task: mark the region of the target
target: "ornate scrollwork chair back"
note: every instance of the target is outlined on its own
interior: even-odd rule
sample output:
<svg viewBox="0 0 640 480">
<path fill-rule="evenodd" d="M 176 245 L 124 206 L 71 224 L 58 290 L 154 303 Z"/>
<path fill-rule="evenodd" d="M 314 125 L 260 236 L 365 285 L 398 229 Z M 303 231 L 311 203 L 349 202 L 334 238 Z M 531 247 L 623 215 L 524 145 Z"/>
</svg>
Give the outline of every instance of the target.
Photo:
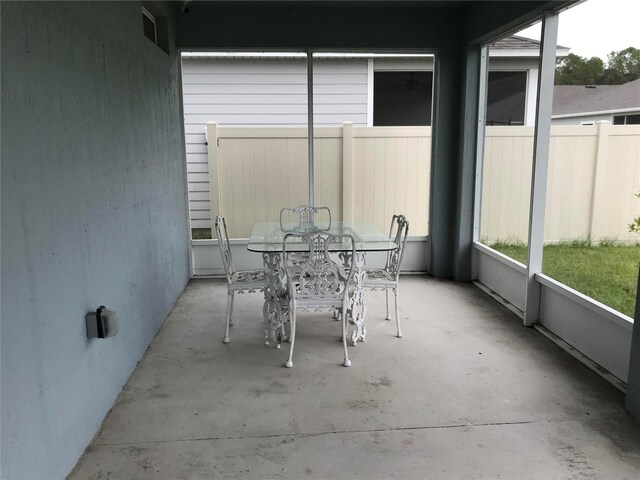
<svg viewBox="0 0 640 480">
<path fill-rule="evenodd" d="M 355 241 L 353 236 L 345 234 L 336 235 L 317 232 L 305 234 L 288 233 L 284 238 L 283 249 L 284 266 L 286 273 L 290 302 L 290 350 L 288 359 L 285 366 L 291 367 L 295 341 L 296 323 L 296 310 L 300 309 L 317 311 L 325 308 L 330 310 L 341 309 L 346 312 L 349 296 L 349 285 L 352 280 L 354 272 L 353 262 L 346 266 L 334 262 L 330 255 L 330 250 L 337 250 L 347 252 L 353 260 L 355 254 Z M 351 366 L 347 350 L 346 320 L 344 315 L 341 321 L 344 356 L 344 366 Z M 298 261 L 300 252 L 306 253 L 306 259 L 302 264 Z"/>
<path fill-rule="evenodd" d="M 309 233 L 321 231 L 328 231 L 331 227 L 331 210 L 327 207 L 318 207 L 307 205 L 302 205 L 294 207 L 284 208 L 280 210 L 280 227 L 283 232 L 304 233 Z M 292 265 L 299 265 L 306 261 L 308 257 L 308 252 L 297 252 L 289 256 Z"/>
<path fill-rule="evenodd" d="M 366 277 L 363 283 L 365 288 L 376 290 L 380 289 L 385 290 L 386 300 L 386 319 L 391 321 L 389 305 L 389 289 L 394 292 L 395 313 L 397 332 L 397 337 L 401 339 L 402 335 L 400 324 L 400 320 L 398 312 L 398 289 L 400 269 L 409 228 L 409 223 L 404 215 L 395 214 L 392 218 L 389 233 L 389 239 L 395 243 L 397 247 L 388 252 L 385 267 L 383 268 L 366 268 Z"/>
<path fill-rule="evenodd" d="M 299 233 L 303 233 L 319 231 L 328 231 L 331 227 L 331 210 L 327 207 L 320 207 L 308 205 L 301 205 L 296 207 L 282 208 L 280 214 L 280 225 L 282 230 Z"/>
<path fill-rule="evenodd" d="M 389 234 L 389 238 L 397 245 L 396 249 L 392 250 L 388 252 L 385 270 L 397 280 L 399 278 L 400 268 L 404 251 L 405 244 L 409 229 L 409 223 L 404 215 L 397 215 L 397 214 L 392 217 Z"/>
<path fill-rule="evenodd" d="M 226 223 L 225 217 L 221 215 L 216 217 L 215 225 L 217 237 L 222 259 L 226 277 L 228 282 L 231 283 L 235 270 L 233 262 L 231 248 Z"/>
<path fill-rule="evenodd" d="M 266 278 L 264 270 L 247 270 L 239 271 L 234 267 L 226 223 L 224 216 L 218 215 L 215 221 L 215 225 L 218 242 L 227 280 L 228 289 L 227 304 L 227 311 L 225 333 L 223 343 L 230 343 L 229 328 L 232 324 L 232 319 L 234 300 L 234 296 L 236 292 L 242 293 L 246 292 L 253 293 L 259 291 L 263 291 L 266 285 Z"/>
</svg>

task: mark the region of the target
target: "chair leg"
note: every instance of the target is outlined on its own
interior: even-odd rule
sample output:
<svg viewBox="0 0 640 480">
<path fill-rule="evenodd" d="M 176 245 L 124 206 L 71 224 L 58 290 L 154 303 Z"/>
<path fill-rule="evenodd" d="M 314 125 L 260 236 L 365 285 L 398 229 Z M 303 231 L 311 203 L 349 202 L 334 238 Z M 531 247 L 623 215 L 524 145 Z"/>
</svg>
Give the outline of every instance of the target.
<svg viewBox="0 0 640 480">
<path fill-rule="evenodd" d="M 400 326 L 400 319 L 398 309 L 398 291 L 397 287 L 393 289 L 395 298 L 395 312 L 397 331 L 397 336 L 398 338 L 402 338 L 402 334 Z"/>
<path fill-rule="evenodd" d="M 234 297 L 234 293 L 230 291 L 228 292 L 227 311 L 226 326 L 225 331 L 225 335 L 223 341 L 226 344 L 230 343 L 229 332 L 229 328 L 231 324 L 231 319 L 233 311 Z"/>
<path fill-rule="evenodd" d="M 296 332 L 296 314 L 295 307 L 293 304 L 290 311 L 291 330 L 290 335 L 290 350 L 288 359 L 285 364 L 285 367 L 290 368 L 293 366 L 292 359 L 293 352 Z"/>
<path fill-rule="evenodd" d="M 279 343 L 288 341 L 288 336 L 286 335 L 286 331 L 284 321 L 283 319 L 280 320 L 281 324 L 279 342 Z"/>
<path fill-rule="evenodd" d="M 386 306 L 386 320 L 391 320 L 390 314 L 389 301 L 389 292 L 387 288 L 385 288 Z"/>
</svg>

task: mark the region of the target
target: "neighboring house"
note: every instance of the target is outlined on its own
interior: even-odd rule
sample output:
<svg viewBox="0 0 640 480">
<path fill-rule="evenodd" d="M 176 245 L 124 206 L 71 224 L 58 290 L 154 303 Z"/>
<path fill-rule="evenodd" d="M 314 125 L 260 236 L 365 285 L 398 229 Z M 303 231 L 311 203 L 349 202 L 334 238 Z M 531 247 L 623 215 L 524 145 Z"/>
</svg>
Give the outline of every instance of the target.
<svg viewBox="0 0 640 480">
<path fill-rule="evenodd" d="M 538 62 L 540 42 L 535 40 L 514 35 L 500 40 L 490 45 L 489 54 L 490 59 L 488 79 L 487 98 L 487 113 L 486 117 L 487 125 L 520 125 L 533 126 L 535 121 L 535 103 L 538 75 Z M 559 45 L 556 50 L 556 57 L 566 57 L 570 49 Z"/>
<path fill-rule="evenodd" d="M 208 228 L 208 221 L 198 220 L 199 205 L 208 203 L 207 152 L 204 133 L 206 123 L 214 121 L 223 126 L 307 126 L 307 58 L 284 54 L 251 55 L 238 53 L 184 53 L 182 60 L 184 107 L 192 228 Z M 348 121 L 360 126 L 390 126 L 431 125 L 434 60 L 432 55 L 327 54 L 314 58 L 314 126 L 336 126 Z M 490 46 L 487 119 L 488 125 L 534 125 L 538 70 L 539 41 L 512 35 Z M 566 56 L 570 50 L 565 47 L 557 47 L 557 56 Z"/>
<path fill-rule="evenodd" d="M 606 121 L 615 125 L 640 124 L 640 78 L 625 84 L 619 85 L 556 85 L 554 89 L 554 96 L 552 120 L 553 125 L 592 125 L 600 121 Z"/>
<path fill-rule="evenodd" d="M 306 125 L 306 60 L 292 55 L 263 55 L 183 53 L 183 72 L 186 124 L 214 121 L 224 125 Z M 329 54 L 314 58 L 314 74 L 316 78 L 314 90 L 316 125 L 335 125 L 349 120 L 356 125 L 381 126 L 430 125 L 433 83 L 433 55 Z M 539 45 L 538 41 L 512 35 L 490 46 L 490 56 L 487 121 L 491 124 L 534 125 Z M 558 47 L 557 56 L 566 56 L 570 50 L 565 47 Z"/>
</svg>

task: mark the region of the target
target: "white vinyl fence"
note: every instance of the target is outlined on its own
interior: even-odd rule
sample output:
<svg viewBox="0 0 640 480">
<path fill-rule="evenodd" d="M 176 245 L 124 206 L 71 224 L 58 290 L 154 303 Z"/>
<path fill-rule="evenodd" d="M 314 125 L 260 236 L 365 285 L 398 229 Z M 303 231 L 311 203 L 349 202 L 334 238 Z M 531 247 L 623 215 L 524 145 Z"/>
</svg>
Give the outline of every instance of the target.
<svg viewBox="0 0 640 480">
<path fill-rule="evenodd" d="M 393 213 L 404 213 L 410 219 L 412 236 L 427 236 L 430 153 L 430 127 L 355 127 L 346 122 L 342 127 L 323 127 L 314 129 L 315 184 L 314 188 L 315 204 L 330 207 L 334 219 L 372 221 L 385 232 Z M 221 127 L 211 122 L 207 127 L 207 138 L 209 162 L 210 205 L 213 212 L 220 212 L 229 218 L 229 235 L 234 238 L 248 238 L 256 222 L 277 221 L 281 207 L 308 203 L 307 129 L 298 127 Z"/>
<path fill-rule="evenodd" d="M 428 236 L 428 220 L 431 155 L 431 127 L 357 127 L 347 123 L 340 127 L 315 127 L 315 204 L 330 207 L 336 219 L 373 221 L 385 231 L 392 213 L 404 213 L 411 221 L 411 236 Z M 206 163 L 199 159 L 188 164 L 192 228 L 211 228 L 211 220 L 219 212 L 229 217 L 230 235 L 234 238 L 247 238 L 254 223 L 277 220 L 281 207 L 308 203 L 307 129 L 303 127 L 224 127 L 211 123 L 206 126 Z M 640 190 L 640 126 L 615 126 L 602 124 L 594 126 L 552 126 L 545 240 L 551 242 L 579 239 L 637 241 L 637 234 L 628 233 L 627 223 L 640 214 L 640 200 L 633 195 Z M 486 243 L 527 240 L 528 216 L 533 143 L 533 127 L 496 127 L 486 128 L 481 219 L 481 240 Z"/>
<path fill-rule="evenodd" d="M 615 126 L 600 124 L 595 126 L 552 126 L 551 134 L 545 227 L 545 241 L 551 243 L 570 240 L 588 239 L 594 241 L 609 239 L 621 241 L 638 241 L 638 235 L 628 232 L 628 224 L 640 213 L 640 200 L 633 195 L 640 191 L 640 126 Z M 481 218 L 481 241 L 490 244 L 497 241 L 527 242 L 528 218 L 533 150 L 533 127 L 488 127 L 486 131 Z"/>
</svg>

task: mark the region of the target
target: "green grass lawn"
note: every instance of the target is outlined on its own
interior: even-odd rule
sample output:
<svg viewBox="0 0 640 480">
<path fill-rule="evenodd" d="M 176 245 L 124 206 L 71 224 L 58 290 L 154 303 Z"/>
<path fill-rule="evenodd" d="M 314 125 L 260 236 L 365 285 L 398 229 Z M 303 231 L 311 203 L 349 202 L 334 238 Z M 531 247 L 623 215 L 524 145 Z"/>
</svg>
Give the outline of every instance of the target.
<svg viewBox="0 0 640 480">
<path fill-rule="evenodd" d="M 199 228 L 197 229 L 193 229 L 191 230 L 192 234 L 192 239 L 195 240 L 212 239 L 212 232 L 211 228 Z"/>
<path fill-rule="evenodd" d="M 599 246 L 589 245 L 586 241 L 544 246 L 542 273 L 608 306 L 633 318 L 634 313 L 638 271 L 640 263 L 640 244 L 629 246 L 606 244 Z M 525 245 L 495 244 L 492 248 L 522 263 L 526 263 L 527 249 Z"/>
</svg>

